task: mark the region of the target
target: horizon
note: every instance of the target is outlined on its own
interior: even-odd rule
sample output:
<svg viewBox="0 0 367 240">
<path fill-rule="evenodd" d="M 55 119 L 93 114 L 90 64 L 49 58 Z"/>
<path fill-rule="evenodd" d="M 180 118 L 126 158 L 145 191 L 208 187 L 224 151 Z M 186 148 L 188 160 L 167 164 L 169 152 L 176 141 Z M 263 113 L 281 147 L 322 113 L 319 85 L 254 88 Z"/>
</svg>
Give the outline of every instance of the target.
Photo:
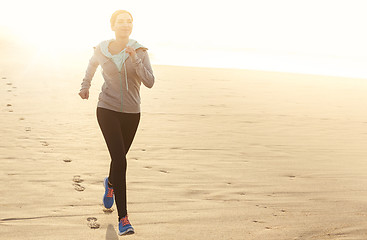
<svg viewBox="0 0 367 240">
<path fill-rule="evenodd" d="M 66 1 L 54 3 L 40 0 L 30 1 L 15 1 L 0 10 L 0 25 L 2 33 L 8 30 L 26 45 L 31 46 L 42 55 L 61 55 L 66 53 L 91 52 L 92 47 L 104 40 L 115 37 L 109 26 L 110 15 L 117 9 L 125 9 L 131 12 L 134 18 L 134 28 L 131 37 L 148 47 L 152 64 L 167 65 L 249 69 L 258 70 L 316 74 L 334 76 L 366 78 L 367 50 L 364 46 L 367 41 L 367 36 L 362 30 L 367 19 L 362 8 L 363 1 L 344 1 L 316 0 L 302 1 L 280 0 L 275 3 L 267 0 L 261 0 L 257 2 L 229 0 L 225 6 L 218 1 L 203 1 L 199 2 L 189 1 L 184 5 L 171 3 L 163 0 L 159 0 L 153 3 L 148 1 L 132 2 L 123 4 L 114 0 L 106 1 L 103 9 L 97 1 Z M 161 10 L 163 5 L 168 11 Z M 22 10 L 17 7 L 23 5 Z M 211 11 L 202 11 L 207 8 Z"/>
</svg>

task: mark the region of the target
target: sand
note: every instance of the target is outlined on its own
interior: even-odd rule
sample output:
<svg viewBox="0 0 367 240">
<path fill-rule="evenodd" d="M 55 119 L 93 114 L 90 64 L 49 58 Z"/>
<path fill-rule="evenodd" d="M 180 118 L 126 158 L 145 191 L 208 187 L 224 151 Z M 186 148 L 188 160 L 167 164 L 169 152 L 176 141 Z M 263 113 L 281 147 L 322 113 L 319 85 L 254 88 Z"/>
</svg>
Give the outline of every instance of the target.
<svg viewBox="0 0 367 240">
<path fill-rule="evenodd" d="M 0 159 L 1 163 L 0 186 L 0 239 L 162 239 L 211 239 L 285 240 L 292 239 L 367 240 L 367 110 L 367 79 L 357 79 L 231 69 L 216 69 L 153 65 L 156 83 L 152 89 L 142 89 L 142 119 L 135 139 L 128 156 L 128 209 L 131 221 L 136 231 L 135 235 L 121 237 L 117 236 L 117 212 L 114 205 L 112 213 L 104 212 L 102 203 L 103 179 L 108 173 L 109 155 L 95 117 L 96 104 L 103 78 L 98 70 L 92 84 L 90 100 L 81 100 L 77 94 L 88 60 L 88 55 L 81 55 L 68 61 L 53 57 L 30 54 L 27 61 L 21 61 L 9 50 L 3 49 L 0 61 Z"/>
</svg>

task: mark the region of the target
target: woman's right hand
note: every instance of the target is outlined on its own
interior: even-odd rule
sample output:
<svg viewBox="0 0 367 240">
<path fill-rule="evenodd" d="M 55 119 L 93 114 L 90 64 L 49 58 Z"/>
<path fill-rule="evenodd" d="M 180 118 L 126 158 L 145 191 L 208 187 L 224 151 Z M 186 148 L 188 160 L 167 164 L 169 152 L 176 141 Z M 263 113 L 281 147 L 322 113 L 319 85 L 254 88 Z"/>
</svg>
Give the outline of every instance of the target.
<svg viewBox="0 0 367 240">
<path fill-rule="evenodd" d="M 89 97 L 89 89 L 82 89 L 79 93 L 80 97 L 83 99 L 88 99 Z"/>
</svg>

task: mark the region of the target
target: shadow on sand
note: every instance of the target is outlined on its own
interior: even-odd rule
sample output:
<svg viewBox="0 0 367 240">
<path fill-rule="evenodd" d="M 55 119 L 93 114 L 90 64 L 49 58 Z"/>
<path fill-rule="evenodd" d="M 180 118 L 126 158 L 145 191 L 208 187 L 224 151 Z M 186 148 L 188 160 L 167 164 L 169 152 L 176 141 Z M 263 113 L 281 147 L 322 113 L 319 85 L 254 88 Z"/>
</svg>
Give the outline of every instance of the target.
<svg viewBox="0 0 367 240">
<path fill-rule="evenodd" d="M 112 224 L 109 224 L 106 231 L 106 240 L 116 240 L 120 239 L 118 237 L 118 235 L 114 228 Z"/>
</svg>

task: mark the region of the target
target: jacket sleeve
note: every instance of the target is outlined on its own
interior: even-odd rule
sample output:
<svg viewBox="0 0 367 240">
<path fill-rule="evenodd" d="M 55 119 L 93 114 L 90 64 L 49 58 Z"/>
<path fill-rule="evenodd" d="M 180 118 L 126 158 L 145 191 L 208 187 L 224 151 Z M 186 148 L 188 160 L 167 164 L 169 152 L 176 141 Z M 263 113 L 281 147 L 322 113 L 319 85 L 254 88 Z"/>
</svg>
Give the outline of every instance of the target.
<svg viewBox="0 0 367 240">
<path fill-rule="evenodd" d="M 97 60 L 97 59 L 95 52 L 91 58 L 90 58 L 88 66 L 84 77 L 81 86 L 81 90 L 84 89 L 88 89 L 90 88 L 92 79 L 94 75 L 99 64 Z"/>
<path fill-rule="evenodd" d="M 132 59 L 133 64 L 136 70 L 136 72 L 138 76 L 146 87 L 151 88 L 153 87 L 155 80 L 150 62 L 148 54 L 146 50 L 143 50 L 142 58 L 139 57 L 138 54 L 135 55 L 135 59 Z"/>
</svg>

